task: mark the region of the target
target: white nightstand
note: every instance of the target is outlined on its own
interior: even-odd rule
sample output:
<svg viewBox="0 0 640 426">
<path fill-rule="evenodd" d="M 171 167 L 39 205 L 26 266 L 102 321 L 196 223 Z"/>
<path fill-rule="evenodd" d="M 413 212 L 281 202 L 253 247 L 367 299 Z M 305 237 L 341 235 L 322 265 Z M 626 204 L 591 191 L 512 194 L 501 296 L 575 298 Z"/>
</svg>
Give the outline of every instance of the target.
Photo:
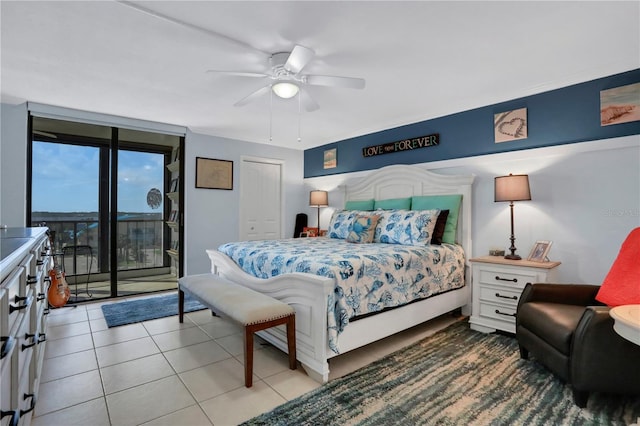
<svg viewBox="0 0 640 426">
<path fill-rule="evenodd" d="M 557 267 L 562 262 L 535 262 L 524 260 L 511 260 L 496 256 L 485 256 L 471 259 L 472 265 L 472 314 L 470 320 L 470 327 L 475 330 L 483 332 L 492 332 L 499 330 L 515 333 L 515 317 L 518 301 L 526 283 L 536 283 L 553 282 L 557 280 Z"/>
</svg>

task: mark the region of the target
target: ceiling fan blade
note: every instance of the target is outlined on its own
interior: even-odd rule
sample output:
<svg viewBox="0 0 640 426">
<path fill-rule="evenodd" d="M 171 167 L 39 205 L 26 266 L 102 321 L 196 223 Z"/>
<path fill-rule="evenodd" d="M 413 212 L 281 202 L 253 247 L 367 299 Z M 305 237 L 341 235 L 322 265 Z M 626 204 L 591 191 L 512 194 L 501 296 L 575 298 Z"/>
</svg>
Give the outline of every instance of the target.
<svg viewBox="0 0 640 426">
<path fill-rule="evenodd" d="M 311 96 L 306 90 L 300 90 L 299 94 L 300 98 L 300 101 L 304 107 L 306 111 L 311 112 L 316 110 L 319 109 L 319 105 Z"/>
<path fill-rule="evenodd" d="M 235 103 L 234 106 L 238 107 L 243 106 L 253 101 L 259 97 L 266 93 L 271 89 L 271 85 L 267 85 L 255 91 L 249 95 Z"/>
<path fill-rule="evenodd" d="M 312 60 L 315 55 L 314 51 L 310 49 L 300 45 L 296 45 L 293 49 L 286 62 L 284 65 L 284 69 L 292 73 L 297 74 Z"/>
<path fill-rule="evenodd" d="M 365 86 L 365 80 L 361 78 L 344 77 L 336 76 L 310 75 L 307 75 L 303 78 L 305 82 L 310 85 L 337 87 L 349 88 L 354 89 L 363 89 Z"/>
<path fill-rule="evenodd" d="M 260 78 L 269 77 L 269 75 L 268 74 L 252 72 L 235 71 L 213 70 L 208 70 L 205 72 L 209 73 L 213 73 L 231 76 L 250 77 L 255 77 Z"/>
</svg>

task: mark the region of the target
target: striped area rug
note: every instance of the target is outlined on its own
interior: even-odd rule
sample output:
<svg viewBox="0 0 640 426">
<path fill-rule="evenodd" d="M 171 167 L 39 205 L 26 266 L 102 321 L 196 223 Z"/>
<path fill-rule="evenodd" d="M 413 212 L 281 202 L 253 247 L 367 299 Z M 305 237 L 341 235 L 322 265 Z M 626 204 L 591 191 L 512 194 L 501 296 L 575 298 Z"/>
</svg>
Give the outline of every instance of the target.
<svg viewBox="0 0 640 426">
<path fill-rule="evenodd" d="M 307 394 L 286 403 L 269 412 L 248 421 L 245 425 L 563 425 L 631 425 L 640 417 L 640 398 L 593 393 L 585 409 L 578 408 L 573 402 L 571 389 L 536 362 L 521 360 L 515 338 L 498 334 L 486 334 L 470 330 L 467 321 L 460 321 L 414 345 L 403 349 L 346 376 L 335 380 Z"/>
</svg>

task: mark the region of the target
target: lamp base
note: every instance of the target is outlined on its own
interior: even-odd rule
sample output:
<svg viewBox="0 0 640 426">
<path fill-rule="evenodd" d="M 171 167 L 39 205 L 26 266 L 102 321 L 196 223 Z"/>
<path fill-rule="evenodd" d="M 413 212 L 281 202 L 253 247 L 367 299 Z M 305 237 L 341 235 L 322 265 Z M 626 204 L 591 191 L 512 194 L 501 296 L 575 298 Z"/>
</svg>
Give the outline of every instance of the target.
<svg viewBox="0 0 640 426">
<path fill-rule="evenodd" d="M 516 260 L 521 260 L 521 256 L 514 254 L 508 254 L 504 256 L 505 259 Z"/>
</svg>

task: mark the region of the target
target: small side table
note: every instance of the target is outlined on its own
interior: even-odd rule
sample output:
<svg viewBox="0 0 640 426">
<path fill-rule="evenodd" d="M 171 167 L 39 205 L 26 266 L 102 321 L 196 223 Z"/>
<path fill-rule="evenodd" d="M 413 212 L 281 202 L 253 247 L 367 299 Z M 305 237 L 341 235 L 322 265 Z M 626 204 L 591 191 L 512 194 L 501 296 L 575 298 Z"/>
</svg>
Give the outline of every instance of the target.
<svg viewBox="0 0 640 426">
<path fill-rule="evenodd" d="M 634 305 L 624 305 L 612 308 L 610 311 L 610 315 L 614 320 L 614 330 L 622 337 L 640 346 L 640 304 L 636 304 Z"/>
<path fill-rule="evenodd" d="M 498 330 L 515 333 L 515 319 L 518 302 L 526 283 L 538 283 L 553 282 L 557 280 L 557 268 L 562 262 L 536 262 L 524 260 L 512 260 L 499 256 L 484 256 L 470 259 L 472 266 L 472 314 L 470 320 L 470 327 L 475 330 L 488 333 Z"/>
</svg>

